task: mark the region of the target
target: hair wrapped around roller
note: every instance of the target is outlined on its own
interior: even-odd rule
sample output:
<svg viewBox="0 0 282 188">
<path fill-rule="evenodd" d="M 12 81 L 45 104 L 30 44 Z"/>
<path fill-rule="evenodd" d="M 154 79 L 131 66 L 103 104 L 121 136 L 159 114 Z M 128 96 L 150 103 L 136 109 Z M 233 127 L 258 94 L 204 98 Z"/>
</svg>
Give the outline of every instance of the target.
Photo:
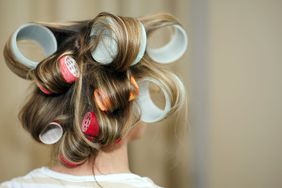
<svg viewBox="0 0 282 188">
<path fill-rule="evenodd" d="M 165 67 L 165 64 L 177 61 L 186 51 L 188 40 L 186 33 L 179 22 L 173 16 L 166 14 L 161 14 L 138 18 L 124 17 L 102 12 L 92 20 L 64 23 L 30 23 L 22 25 L 13 33 L 5 45 L 4 54 L 7 65 L 13 72 L 22 78 L 33 81 L 34 90 L 29 99 L 19 113 L 19 118 L 24 128 L 39 142 L 50 144 L 55 143 L 57 154 L 63 163 L 69 166 L 79 165 L 90 157 L 95 157 L 100 148 L 111 146 L 128 133 L 135 123 L 141 120 L 150 123 L 162 120 L 171 113 L 179 110 L 185 103 L 185 89 L 179 78 Z M 31 40 L 37 42 L 44 50 L 45 58 L 38 62 L 29 59 L 22 54 L 17 45 L 20 40 Z M 166 45 L 156 49 L 149 48 L 147 43 L 152 33 L 164 27 L 170 27 L 174 29 L 171 39 Z M 150 85 L 156 85 L 164 96 L 166 103 L 163 109 L 159 108 L 153 101 L 150 94 Z"/>
</svg>

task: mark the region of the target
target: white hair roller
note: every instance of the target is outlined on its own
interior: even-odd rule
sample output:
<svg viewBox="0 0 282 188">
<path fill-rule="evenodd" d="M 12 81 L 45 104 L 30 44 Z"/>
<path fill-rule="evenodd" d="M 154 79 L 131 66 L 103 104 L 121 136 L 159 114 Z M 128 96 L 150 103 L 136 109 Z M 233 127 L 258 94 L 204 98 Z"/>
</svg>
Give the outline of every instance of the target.
<svg viewBox="0 0 282 188">
<path fill-rule="evenodd" d="M 139 53 L 137 55 L 136 60 L 135 58 L 134 62 L 132 62 L 131 66 L 136 64 L 141 60 L 144 55 L 146 49 L 147 43 L 147 37 L 145 28 L 142 23 L 140 23 L 141 27 L 141 35 L 140 46 Z"/>
<path fill-rule="evenodd" d="M 182 27 L 178 25 L 174 25 L 175 32 L 170 41 L 162 47 L 153 49 L 148 47 L 147 49 L 147 53 L 151 59 L 158 63 L 167 64 L 167 63 L 171 63 L 179 59 L 185 52 L 188 46 L 188 39 L 187 35 L 185 31 Z"/>
<path fill-rule="evenodd" d="M 63 134 L 63 130 L 62 126 L 58 123 L 54 122 L 50 122 L 47 127 L 40 133 L 39 138 L 42 143 L 47 144 L 54 144 L 58 142 L 61 138 Z"/>
<path fill-rule="evenodd" d="M 112 31 L 105 29 L 102 25 L 98 24 L 97 24 L 92 27 L 92 28 L 90 36 L 96 36 L 100 34 L 101 32 L 101 41 L 99 41 L 96 47 L 96 48 L 91 54 L 94 60 L 95 60 L 101 64 L 105 64 L 104 65 L 112 63 L 112 62 L 118 53 L 118 47 L 117 40 L 115 35 Z M 141 60 L 144 55 L 146 47 L 147 40 L 146 33 L 145 29 L 142 23 L 140 22 L 141 31 L 140 48 L 136 58 L 135 59 L 132 63 L 131 66 L 136 64 Z M 106 19 L 106 20 L 110 25 L 112 21 L 110 19 Z"/>
<path fill-rule="evenodd" d="M 152 78 L 146 77 L 138 82 L 139 89 L 140 91 L 137 101 L 141 110 L 141 120 L 144 122 L 151 123 L 159 121 L 163 119 L 170 110 L 171 109 L 171 105 L 170 98 L 166 90 L 158 80 Z M 165 98 L 165 104 L 166 102 L 164 109 L 161 109 L 157 106 L 155 104 L 152 100 L 149 90 L 149 84 L 150 82 L 158 86 L 159 86 L 163 93 Z"/>
<path fill-rule="evenodd" d="M 38 62 L 33 61 L 24 56 L 18 47 L 17 42 L 23 40 L 32 40 L 38 43 L 43 49 L 46 56 L 49 56 L 55 52 L 56 52 L 57 48 L 57 42 L 55 37 L 53 33 L 46 27 L 38 24 L 30 23 L 29 24 L 25 24 L 19 27 L 13 34 L 11 38 L 11 51 L 16 60 L 25 66 L 31 69 L 35 69 L 38 63 Z"/>
</svg>

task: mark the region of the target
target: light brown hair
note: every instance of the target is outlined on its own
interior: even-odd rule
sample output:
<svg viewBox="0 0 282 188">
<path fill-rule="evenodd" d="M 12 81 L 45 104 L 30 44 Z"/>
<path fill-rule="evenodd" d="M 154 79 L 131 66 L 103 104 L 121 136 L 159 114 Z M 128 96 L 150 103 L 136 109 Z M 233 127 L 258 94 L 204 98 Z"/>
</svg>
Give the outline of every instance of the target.
<svg viewBox="0 0 282 188">
<path fill-rule="evenodd" d="M 50 95 L 46 95 L 33 83 L 35 87 L 29 99 L 19 113 L 19 118 L 23 126 L 32 136 L 36 141 L 40 142 L 39 135 L 46 127 L 50 122 L 54 121 L 58 122 L 62 125 L 64 132 L 62 139 L 55 146 L 57 154 L 61 154 L 68 160 L 76 163 L 80 163 L 86 160 L 90 157 L 95 157 L 100 148 L 112 146 L 116 141 L 126 135 L 136 122 L 140 121 L 140 110 L 136 101 L 128 101 L 131 89 L 130 78 L 132 74 L 137 81 L 145 77 L 149 77 L 158 80 L 168 92 L 171 103 L 171 110 L 169 114 L 177 111 L 185 105 L 185 94 L 183 86 L 179 81 L 176 75 L 169 70 L 164 65 L 160 65 L 152 60 L 146 53 L 138 64 L 130 66 L 132 62 L 138 54 L 140 43 L 140 21 L 144 26 L 148 37 L 156 30 L 163 27 L 181 24 L 172 16 L 168 14 L 161 14 L 138 18 L 116 16 L 109 13 L 102 12 L 92 20 L 64 23 L 39 23 L 50 29 L 55 35 L 58 42 L 58 50 L 52 55 L 44 59 L 32 70 L 24 66 L 14 58 L 11 52 L 9 39 L 5 46 L 4 53 L 5 59 L 8 66 L 15 74 L 25 79 L 34 80 L 53 93 Z M 91 51 L 96 48 L 101 36 L 94 38 L 90 35 L 91 27 L 97 23 L 102 24 L 115 33 L 118 46 L 118 53 L 111 64 L 107 65 L 102 65 L 94 60 L 91 56 Z M 58 59 L 65 54 L 71 55 L 76 61 L 79 67 L 80 72 L 80 76 L 74 84 L 69 84 L 64 81 L 58 66 Z M 100 127 L 100 133 L 93 142 L 89 141 L 85 136 L 81 130 L 81 124 L 83 116 L 87 111 L 93 111 L 97 117 Z M 102 88 L 109 96 L 111 108 L 108 112 L 104 112 L 98 109 L 93 97 L 93 91 L 98 88 Z M 110 24 L 104 21 L 106 16 L 114 20 Z"/>
</svg>

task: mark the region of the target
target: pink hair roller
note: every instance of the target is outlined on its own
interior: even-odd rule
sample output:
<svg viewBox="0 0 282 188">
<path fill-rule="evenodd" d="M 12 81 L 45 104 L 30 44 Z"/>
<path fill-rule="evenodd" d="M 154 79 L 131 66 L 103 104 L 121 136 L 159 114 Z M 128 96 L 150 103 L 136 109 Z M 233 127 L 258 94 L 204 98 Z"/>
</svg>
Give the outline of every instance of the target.
<svg viewBox="0 0 282 188">
<path fill-rule="evenodd" d="M 36 83 L 38 87 L 41 91 L 47 95 L 50 95 L 52 93 L 49 91 L 41 85 L 36 81 Z"/>
<path fill-rule="evenodd" d="M 74 82 L 79 76 L 80 75 L 79 68 L 75 60 L 71 56 L 65 55 L 66 56 L 62 56 L 59 60 L 59 66 L 60 72 L 65 81 L 70 84 Z M 53 94 L 49 91 L 44 87 L 37 82 L 39 81 L 36 81 L 36 83 L 38 87 L 41 91 L 47 95 Z"/>
<path fill-rule="evenodd" d="M 99 134 L 99 130 L 100 130 L 98 122 L 96 117 L 94 113 L 95 112 L 87 112 L 84 117 L 83 120 L 81 127 L 82 131 L 87 137 L 90 141 L 93 141 L 94 137 L 98 136 Z"/>
<path fill-rule="evenodd" d="M 59 63 L 60 71 L 65 81 L 70 84 L 74 82 L 79 76 L 79 69 L 77 64 L 75 60 L 71 56 L 65 55 L 67 56 L 64 56 L 59 59 Z"/>
<path fill-rule="evenodd" d="M 82 164 L 83 163 L 75 163 L 68 160 L 62 155 L 64 154 L 60 154 L 59 156 L 59 160 L 66 166 L 70 168 L 73 168 L 78 166 Z"/>
</svg>

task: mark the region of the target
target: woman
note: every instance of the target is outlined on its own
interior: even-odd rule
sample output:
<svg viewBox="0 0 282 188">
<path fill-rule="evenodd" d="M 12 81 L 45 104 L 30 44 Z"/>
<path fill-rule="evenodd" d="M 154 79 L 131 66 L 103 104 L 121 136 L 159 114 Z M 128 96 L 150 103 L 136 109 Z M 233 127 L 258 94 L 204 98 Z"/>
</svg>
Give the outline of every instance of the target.
<svg viewBox="0 0 282 188">
<path fill-rule="evenodd" d="M 17 75 L 25 79 L 33 80 L 34 90 L 29 99 L 18 115 L 23 126 L 32 136 L 35 140 L 44 144 L 53 144 L 53 164 L 49 167 L 44 167 L 34 170 L 25 176 L 16 178 L 1 184 L 0 188 L 35 187 L 135 187 L 158 187 L 148 178 L 141 177 L 131 172 L 128 164 L 127 147 L 128 142 L 143 135 L 145 125 L 140 122 L 151 123 L 159 121 L 185 106 L 185 91 L 182 83 L 175 74 L 165 68 L 164 64 L 176 61 L 183 55 L 187 47 L 187 35 L 179 23 L 172 15 L 162 14 L 139 18 L 135 18 L 116 16 L 110 13 L 102 12 L 92 20 L 66 23 L 29 23 L 18 28 L 11 36 L 5 46 L 4 54 L 7 65 Z M 173 27 L 175 31 L 173 36 L 168 44 L 158 49 L 150 49 L 147 44 L 147 37 L 156 30 L 169 26 Z M 17 45 L 19 40 L 32 40 L 38 43 L 44 50 L 46 58 L 38 62 L 32 61 L 22 54 Z M 165 106 L 162 110 L 153 101 L 150 95 L 152 88 L 162 92 L 165 99 Z"/>
</svg>

